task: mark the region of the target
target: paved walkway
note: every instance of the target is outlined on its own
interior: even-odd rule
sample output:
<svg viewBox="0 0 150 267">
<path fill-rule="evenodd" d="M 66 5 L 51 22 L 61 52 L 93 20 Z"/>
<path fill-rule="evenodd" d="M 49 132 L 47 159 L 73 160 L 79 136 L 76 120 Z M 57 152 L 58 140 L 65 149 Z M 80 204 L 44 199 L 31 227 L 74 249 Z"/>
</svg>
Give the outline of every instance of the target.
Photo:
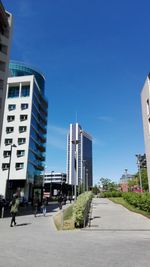
<svg viewBox="0 0 150 267">
<path fill-rule="evenodd" d="M 135 231 L 140 230 L 145 231 L 149 230 L 150 232 L 150 220 L 143 216 L 139 214 L 130 211 L 125 208 L 121 205 L 116 204 L 111 201 L 107 199 L 99 198 L 94 198 L 92 202 L 92 212 L 91 229 L 103 230 L 107 230 L 130 231 Z"/>
<path fill-rule="evenodd" d="M 51 267 L 93 267 L 142 267 L 140 266 L 149 267 L 150 265 L 150 255 L 149 251 L 150 235 L 150 220 L 140 215 L 130 212 L 124 208 L 106 199 L 93 199 L 93 219 L 91 222 L 91 228 L 87 228 L 83 230 L 65 231 L 57 231 L 53 223 L 53 216 L 58 210 L 57 208 L 48 213 L 46 217 L 42 216 L 41 214 L 36 218 L 32 215 L 28 215 L 17 217 L 18 226 L 11 228 L 10 226 L 10 218 L 0 219 L 0 267 Z"/>
</svg>

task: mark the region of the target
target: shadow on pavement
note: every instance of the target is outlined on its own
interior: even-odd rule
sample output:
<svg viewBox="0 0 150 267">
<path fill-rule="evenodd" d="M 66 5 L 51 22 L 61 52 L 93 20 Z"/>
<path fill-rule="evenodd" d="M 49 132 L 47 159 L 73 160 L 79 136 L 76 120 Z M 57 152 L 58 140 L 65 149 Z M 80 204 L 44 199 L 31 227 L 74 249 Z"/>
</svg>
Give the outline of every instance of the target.
<svg viewBox="0 0 150 267">
<path fill-rule="evenodd" d="M 33 206 L 29 204 L 29 205 L 24 207 L 20 206 L 19 209 L 19 213 L 18 211 L 17 216 L 31 215 L 34 214 L 34 210 Z M 52 212 L 57 212 L 58 204 L 57 202 L 51 202 L 47 205 L 46 210 L 47 208 L 47 213 Z M 10 210 L 10 208 L 8 208 L 4 210 L 4 214 L 3 216 L 4 218 L 9 217 L 11 217 Z M 42 211 L 41 206 L 38 211 L 37 215 L 38 217 L 41 213 L 42 217 L 43 215 Z M 0 220 L 1 218 L 1 213 L 0 215 Z M 46 216 L 48 216 L 47 214 Z"/>
</svg>

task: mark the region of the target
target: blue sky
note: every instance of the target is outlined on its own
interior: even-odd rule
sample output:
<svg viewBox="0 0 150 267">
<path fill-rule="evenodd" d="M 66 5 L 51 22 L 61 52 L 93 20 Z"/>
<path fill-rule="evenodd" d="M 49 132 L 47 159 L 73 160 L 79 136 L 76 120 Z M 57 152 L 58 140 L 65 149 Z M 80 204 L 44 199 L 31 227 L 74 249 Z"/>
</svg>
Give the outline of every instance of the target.
<svg viewBox="0 0 150 267">
<path fill-rule="evenodd" d="M 76 122 L 76 112 L 78 116 L 78 121 L 84 130 L 90 133 L 93 138 L 93 171 L 94 183 L 98 182 L 100 177 L 107 177 L 117 182 L 127 167 L 129 174 L 137 171 L 135 154 L 144 152 L 144 144 L 141 111 L 140 93 L 147 75 L 150 70 L 150 21 L 149 16 L 150 4 L 149 0 L 121 0 L 75 0 L 42 0 L 3 0 L 4 7 L 13 14 L 14 20 L 11 59 L 25 62 L 39 68 L 44 74 L 46 78 L 46 92 L 49 102 L 48 135 L 47 148 L 47 170 L 66 171 L 66 136 L 70 123 Z"/>
</svg>

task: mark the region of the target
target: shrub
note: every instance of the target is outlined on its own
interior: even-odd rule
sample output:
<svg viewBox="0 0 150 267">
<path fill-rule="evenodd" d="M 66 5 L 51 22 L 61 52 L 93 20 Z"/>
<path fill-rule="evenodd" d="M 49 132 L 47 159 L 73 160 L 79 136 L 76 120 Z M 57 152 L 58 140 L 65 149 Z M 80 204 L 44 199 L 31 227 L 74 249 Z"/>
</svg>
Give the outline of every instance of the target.
<svg viewBox="0 0 150 267">
<path fill-rule="evenodd" d="M 73 216 L 75 227 L 83 227 L 85 224 L 87 220 L 88 215 L 90 208 L 90 206 L 93 195 L 91 192 L 86 192 L 80 195 L 79 196 L 76 201 L 73 207 Z"/>
<path fill-rule="evenodd" d="M 113 192 L 108 191 L 106 192 L 102 192 L 100 193 L 100 197 L 105 198 L 117 197 L 121 197 L 122 196 L 122 192 L 120 191 L 111 191 Z"/>
<path fill-rule="evenodd" d="M 145 211 L 150 212 L 150 193 L 140 193 L 130 192 L 128 193 L 123 193 L 123 197 L 127 202 L 135 207 L 139 208 L 141 210 Z"/>
</svg>

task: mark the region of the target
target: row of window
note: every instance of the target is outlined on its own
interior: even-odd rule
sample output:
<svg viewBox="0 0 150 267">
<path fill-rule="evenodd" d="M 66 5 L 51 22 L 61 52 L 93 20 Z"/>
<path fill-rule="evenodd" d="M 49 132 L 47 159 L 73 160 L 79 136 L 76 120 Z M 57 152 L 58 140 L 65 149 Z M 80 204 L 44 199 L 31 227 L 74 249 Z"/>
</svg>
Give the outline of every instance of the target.
<svg viewBox="0 0 150 267">
<path fill-rule="evenodd" d="M 16 154 L 18 158 L 19 157 L 23 157 L 25 154 L 25 150 L 17 150 Z M 3 153 L 4 158 L 10 157 L 11 153 L 11 151 L 5 150 Z"/>
<path fill-rule="evenodd" d="M 30 94 L 30 85 L 22 85 L 21 90 L 21 94 L 20 92 L 20 88 L 19 85 L 17 86 L 12 86 L 8 88 L 8 94 L 7 98 L 15 98 L 19 97 L 19 93 L 20 93 L 20 96 L 23 97 L 28 97 Z"/>
<path fill-rule="evenodd" d="M 15 120 L 15 116 L 13 115 L 8 115 L 7 117 L 7 121 L 10 122 L 14 121 Z M 28 116 L 28 115 L 23 114 L 21 115 L 20 116 L 20 121 L 24 121 L 27 120 Z"/>
<path fill-rule="evenodd" d="M 18 138 L 18 145 L 21 145 L 26 143 L 26 138 Z M 13 139 L 8 138 L 10 139 L 6 138 L 4 142 L 5 142 L 5 145 L 11 145 L 13 143 Z"/>
<path fill-rule="evenodd" d="M 8 106 L 8 110 L 11 111 L 16 109 L 16 104 L 9 104 Z M 28 109 L 28 103 L 22 103 L 20 107 L 21 107 L 21 111 L 22 110 Z"/>
<path fill-rule="evenodd" d="M 19 133 L 22 133 L 27 131 L 27 126 L 19 126 Z M 14 131 L 14 127 L 6 127 L 6 133 L 8 134 L 13 132 Z"/>
<path fill-rule="evenodd" d="M 16 170 L 19 170 L 24 168 L 24 163 L 22 162 L 20 163 L 16 163 L 15 166 Z M 10 166 L 10 164 L 8 163 L 3 163 L 2 166 L 2 170 L 8 170 Z"/>
</svg>

